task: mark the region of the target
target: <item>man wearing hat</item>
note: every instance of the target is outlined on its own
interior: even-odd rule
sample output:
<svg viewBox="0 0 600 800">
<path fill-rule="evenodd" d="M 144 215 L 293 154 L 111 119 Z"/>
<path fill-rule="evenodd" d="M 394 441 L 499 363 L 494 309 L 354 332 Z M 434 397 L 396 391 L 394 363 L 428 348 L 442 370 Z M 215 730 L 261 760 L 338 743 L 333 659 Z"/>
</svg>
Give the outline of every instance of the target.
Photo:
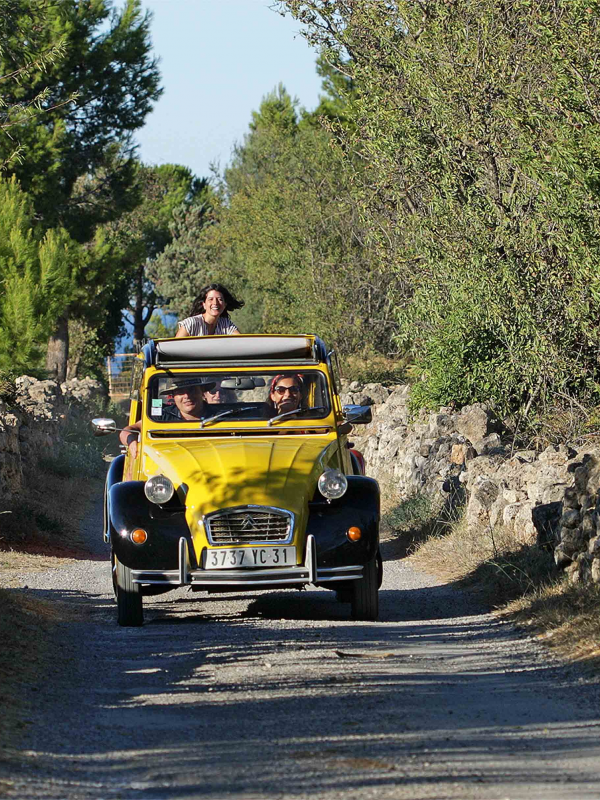
<svg viewBox="0 0 600 800">
<path fill-rule="evenodd" d="M 204 410 L 205 400 L 205 392 L 214 390 L 217 382 L 195 377 L 176 377 L 159 393 L 163 395 L 173 395 L 175 407 L 166 407 L 163 411 L 163 420 L 178 421 L 200 421 Z"/>
<path fill-rule="evenodd" d="M 186 376 L 172 378 L 158 395 L 173 395 L 174 406 L 163 406 L 162 421 L 180 422 L 185 421 L 200 421 L 203 414 L 205 403 L 204 393 L 215 389 L 216 383 L 202 378 Z M 120 443 L 128 447 L 130 457 L 135 460 L 141 426 L 141 420 L 125 427 L 119 434 Z"/>
</svg>

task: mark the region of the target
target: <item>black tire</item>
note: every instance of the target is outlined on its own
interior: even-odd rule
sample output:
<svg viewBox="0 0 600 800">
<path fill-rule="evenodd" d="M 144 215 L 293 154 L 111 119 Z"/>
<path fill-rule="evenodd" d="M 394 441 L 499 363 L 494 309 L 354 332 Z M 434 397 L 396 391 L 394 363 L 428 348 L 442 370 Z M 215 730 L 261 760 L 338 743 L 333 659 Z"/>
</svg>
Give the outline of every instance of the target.
<svg viewBox="0 0 600 800">
<path fill-rule="evenodd" d="M 382 585 L 383 579 L 383 562 L 380 550 L 379 548 L 376 555 L 377 570 L 377 574 L 378 578 L 377 583 L 379 589 Z"/>
<path fill-rule="evenodd" d="M 378 573 L 377 558 L 375 557 L 365 565 L 363 577 L 359 580 L 352 581 L 352 592 L 351 603 L 352 619 L 359 621 L 377 621 L 379 616 Z"/>
<path fill-rule="evenodd" d="M 142 596 L 139 585 L 133 583 L 132 579 L 131 570 L 125 566 L 114 556 L 116 581 L 117 619 L 119 625 L 125 627 L 135 627 L 143 625 L 143 605 Z"/>
</svg>

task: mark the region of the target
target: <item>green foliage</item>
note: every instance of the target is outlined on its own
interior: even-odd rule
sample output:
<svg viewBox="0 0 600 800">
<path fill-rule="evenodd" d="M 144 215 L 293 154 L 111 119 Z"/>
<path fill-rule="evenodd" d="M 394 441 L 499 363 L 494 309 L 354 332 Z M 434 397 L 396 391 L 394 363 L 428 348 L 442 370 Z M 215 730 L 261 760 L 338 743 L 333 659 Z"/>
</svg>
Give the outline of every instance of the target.
<svg viewBox="0 0 600 800">
<path fill-rule="evenodd" d="M 63 478 L 97 478 L 104 476 L 106 465 L 103 456 L 107 444 L 106 440 L 94 437 L 90 434 L 90 430 L 87 412 L 82 412 L 82 407 L 78 405 L 70 417 L 68 424 L 64 427 L 60 444 L 49 456 L 39 456 L 35 467 L 43 472 Z M 95 409 L 88 409 L 90 416 L 105 413 L 105 409 Z"/>
<path fill-rule="evenodd" d="M 349 355 L 342 353 L 341 363 L 343 376 L 351 380 L 361 383 L 380 383 L 388 386 L 407 383 L 409 368 L 405 358 L 393 357 L 386 356 L 372 351 L 365 351 Z"/>
<path fill-rule="evenodd" d="M 165 324 L 164 320 L 157 314 L 155 313 L 146 327 L 146 337 L 153 339 L 166 338 L 175 337 L 177 330 L 177 323 L 169 324 L 170 323 Z"/>
<path fill-rule="evenodd" d="M 13 406 L 16 402 L 17 398 L 17 388 L 15 380 L 15 374 L 11 371 L 0 369 L 0 400 L 9 406 Z"/>
<path fill-rule="evenodd" d="M 33 208 L 39 228 L 50 231 L 46 249 L 39 253 L 44 272 L 48 272 L 66 235 L 83 245 L 77 270 L 71 270 L 69 292 L 64 292 L 65 303 L 45 308 L 44 318 L 54 315 L 55 325 L 49 327 L 43 319 L 35 329 L 33 306 L 20 304 L 22 296 L 33 297 L 32 291 L 18 294 L 15 286 L 9 287 L 12 300 L 5 303 L 4 318 L 13 317 L 9 327 L 15 329 L 17 311 L 25 317 L 25 330 L 32 332 L 22 351 L 31 354 L 30 371 L 39 362 L 41 329 L 51 336 L 48 351 L 48 368 L 63 376 L 68 352 L 67 319 L 72 316 L 88 329 L 94 329 L 98 353 L 108 351 L 121 323 L 121 309 L 133 279 L 129 266 L 134 243 L 129 240 L 125 255 L 102 225 L 113 222 L 134 209 L 145 197 L 138 164 L 133 157 L 132 134 L 141 127 L 154 101 L 160 96 L 158 66 L 151 54 L 150 15 L 142 10 L 141 0 L 124 0 L 116 10 L 114 0 L 0 0 L 0 47 L 0 74 L 3 78 L 3 94 L 0 109 L 0 157 L 5 173 L 17 177 Z M 147 224 L 141 236 L 152 239 Z M 75 365 L 82 363 L 80 348 Z M 58 288 L 56 273 L 51 281 Z M 152 219 L 158 229 L 162 222 Z"/>
<path fill-rule="evenodd" d="M 117 292 L 121 298 L 120 308 L 128 308 L 131 315 L 134 331 L 134 339 L 138 344 L 144 336 L 144 330 L 159 300 L 155 287 L 149 276 L 149 269 L 152 263 L 172 239 L 170 227 L 175 209 L 191 202 L 196 194 L 203 191 L 205 183 L 195 179 L 188 168 L 170 164 L 154 167 L 137 164 L 134 174 L 133 186 L 139 197 L 138 205 L 116 221 L 105 226 L 112 254 L 111 265 L 114 277 L 113 292 Z"/>
<path fill-rule="evenodd" d="M 27 197 L 13 178 L 12 181 L 0 180 L 0 281 L 3 291 L 0 297 L 0 334 L 3 344 L 0 354 L 0 368 L 14 372 L 25 370 L 39 361 L 43 344 L 72 295 L 73 286 L 83 258 L 81 248 L 61 229 L 50 230 L 43 235 L 35 229 L 33 210 Z"/>
<path fill-rule="evenodd" d="M 0 99 L 0 149 L 3 155 L 0 161 L 0 169 L 5 170 L 13 164 L 23 162 L 25 149 L 19 140 L 20 129 L 35 121 L 38 117 L 52 109 L 50 86 L 40 85 L 37 93 L 33 92 L 26 96 L 12 96 L 5 86 L 12 84 L 13 92 L 34 75 L 46 75 L 51 67 L 65 59 L 66 49 L 65 37 L 59 37 L 52 42 L 42 42 L 40 35 L 48 8 L 48 0 L 32 3 L 27 0 L 0 0 L 0 62 L 10 61 L 13 67 L 8 73 L 1 73 L 4 86 L 3 95 Z M 62 105 L 67 105 L 75 100 L 76 92 L 62 99 Z"/>
<path fill-rule="evenodd" d="M 600 184 L 600 62 L 597 57 L 600 28 L 600 3 L 581 0 L 461 0 L 425 3 L 400 0 L 383 4 L 369 0 L 289 0 L 284 4 L 308 26 L 308 38 L 325 51 L 331 61 L 346 59 L 344 68 L 354 82 L 354 97 L 349 112 L 352 124 L 336 131 L 343 147 L 359 154 L 365 180 L 353 180 L 354 197 L 376 260 L 395 272 L 403 289 L 392 302 L 403 345 L 411 344 L 421 379 L 415 390 L 418 403 L 430 406 L 493 399 L 502 411 L 544 407 L 558 391 L 595 404 L 599 398 L 600 224 L 598 191 Z"/>
<path fill-rule="evenodd" d="M 394 325 L 389 322 L 389 295 L 396 276 L 381 271 L 373 262 L 351 194 L 344 154 L 334 146 L 332 135 L 315 124 L 315 120 L 297 111 L 297 104 L 281 86 L 265 97 L 258 111 L 253 113 L 249 132 L 237 149 L 209 206 L 195 206 L 176 218 L 173 242 L 152 268 L 160 291 L 170 300 L 169 308 L 186 316 L 196 291 L 208 281 L 220 280 L 247 301 L 247 307 L 234 318 L 244 332 L 274 332 L 304 331 L 318 333 L 344 352 L 389 351 Z"/>
<path fill-rule="evenodd" d="M 217 253 L 212 241 L 204 236 L 204 229 L 214 224 L 216 217 L 215 209 L 221 205 L 221 200 L 206 180 L 198 183 L 191 203 L 185 203 L 174 209 L 169 228 L 172 240 L 154 260 L 147 265 L 148 276 L 152 281 L 165 309 L 178 314 L 182 318 L 187 316 L 200 288 L 210 282 L 220 280 L 230 288 L 234 288 L 231 280 L 227 275 L 227 264 L 228 254 Z M 220 267 L 217 262 L 221 256 L 224 266 Z"/>
<path fill-rule="evenodd" d="M 132 133 L 141 127 L 153 101 L 160 95 L 158 69 L 150 54 L 149 15 L 142 12 L 140 0 L 127 0 L 119 13 L 114 9 L 112 0 L 92 0 L 82 3 L 77 0 L 2 0 L 10 5 L 11 16 L 0 25 L 0 75 L 10 75 L 18 71 L 18 79 L 3 82 L 3 102 L 8 109 L 38 107 L 41 112 L 52 108 L 52 112 L 22 117 L 10 130 L 13 140 L 0 137 L 0 162 L 10 158 L 17 138 L 23 156 L 10 164 L 10 172 L 17 176 L 23 188 L 32 198 L 36 211 L 45 227 L 63 226 L 81 242 L 89 239 L 94 225 L 103 220 L 115 218 L 127 202 L 127 185 L 130 177 L 127 150 Z M 120 159 L 115 160 L 115 143 L 121 153 Z M 93 177 L 104 172 L 100 180 Z"/>
</svg>

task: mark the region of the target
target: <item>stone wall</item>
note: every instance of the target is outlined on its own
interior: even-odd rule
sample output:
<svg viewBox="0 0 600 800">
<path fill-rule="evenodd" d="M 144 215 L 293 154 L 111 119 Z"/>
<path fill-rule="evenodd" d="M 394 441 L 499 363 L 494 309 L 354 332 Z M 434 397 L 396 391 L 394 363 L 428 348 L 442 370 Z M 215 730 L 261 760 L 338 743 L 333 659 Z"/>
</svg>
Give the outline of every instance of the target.
<svg viewBox="0 0 600 800">
<path fill-rule="evenodd" d="M 9 408 L 0 401 L 0 497 L 3 504 L 9 502 L 13 497 L 26 489 L 28 476 L 34 473 L 35 461 L 42 455 L 47 456 L 56 453 L 63 436 L 65 427 L 74 416 L 85 417 L 91 413 L 91 408 L 103 405 L 107 399 L 103 384 L 90 378 L 69 380 L 61 385 L 51 380 L 40 381 L 27 375 L 17 379 L 17 403 Z"/>
<path fill-rule="evenodd" d="M 515 449 L 512 438 L 486 404 L 477 404 L 460 409 L 442 408 L 436 413 L 422 414 L 413 421 L 409 413 L 410 387 L 405 385 L 391 386 L 342 382 L 342 403 L 372 406 L 373 420 L 369 426 L 356 426 L 351 438 L 366 458 L 368 473 L 399 501 L 424 492 L 442 504 L 464 503 L 468 524 L 486 529 L 502 526 L 510 528 L 519 542 L 555 547 L 555 562 L 567 570 L 571 580 L 600 580 L 600 447 L 549 447 L 542 452 Z M 57 451 L 65 426 L 74 415 L 86 418 L 107 399 L 102 384 L 89 378 L 58 383 L 24 376 L 17 380 L 18 403 L 10 408 L 0 401 L 0 496 L 5 503 L 26 488 L 29 473 L 33 475 L 36 459 Z"/>
<path fill-rule="evenodd" d="M 368 473 L 379 480 L 387 493 L 400 500 L 422 493 L 428 494 L 441 505 L 451 502 L 464 503 L 468 525 L 488 530 L 502 526 L 511 530 L 519 543 L 554 547 L 556 563 L 567 570 L 573 581 L 591 579 L 600 583 L 600 447 L 549 447 L 542 452 L 516 449 L 512 438 L 486 404 L 477 404 L 460 409 L 442 408 L 436 413 L 423 414 L 411 421 L 409 410 L 410 387 L 405 385 L 388 388 L 379 385 L 342 382 L 342 402 L 372 406 L 373 420 L 369 426 L 356 426 L 351 437 L 366 459 Z"/>
</svg>

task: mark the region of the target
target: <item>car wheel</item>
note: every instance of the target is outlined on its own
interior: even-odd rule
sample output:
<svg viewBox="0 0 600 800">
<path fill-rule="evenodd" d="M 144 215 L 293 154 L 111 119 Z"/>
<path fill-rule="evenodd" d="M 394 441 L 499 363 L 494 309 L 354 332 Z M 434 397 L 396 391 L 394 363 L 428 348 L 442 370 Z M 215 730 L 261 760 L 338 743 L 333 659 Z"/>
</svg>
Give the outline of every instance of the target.
<svg viewBox="0 0 600 800">
<path fill-rule="evenodd" d="M 138 584 L 133 583 L 131 570 L 120 562 L 115 555 L 114 560 L 116 566 L 115 575 L 117 607 L 117 618 L 118 624 L 124 627 L 130 627 L 141 626 L 143 623 L 143 606 L 142 595 Z"/>
<path fill-rule="evenodd" d="M 365 565 L 363 577 L 352 582 L 352 592 L 351 603 L 352 619 L 360 621 L 376 621 L 379 616 L 378 575 L 377 558 L 375 557 Z"/>
</svg>

